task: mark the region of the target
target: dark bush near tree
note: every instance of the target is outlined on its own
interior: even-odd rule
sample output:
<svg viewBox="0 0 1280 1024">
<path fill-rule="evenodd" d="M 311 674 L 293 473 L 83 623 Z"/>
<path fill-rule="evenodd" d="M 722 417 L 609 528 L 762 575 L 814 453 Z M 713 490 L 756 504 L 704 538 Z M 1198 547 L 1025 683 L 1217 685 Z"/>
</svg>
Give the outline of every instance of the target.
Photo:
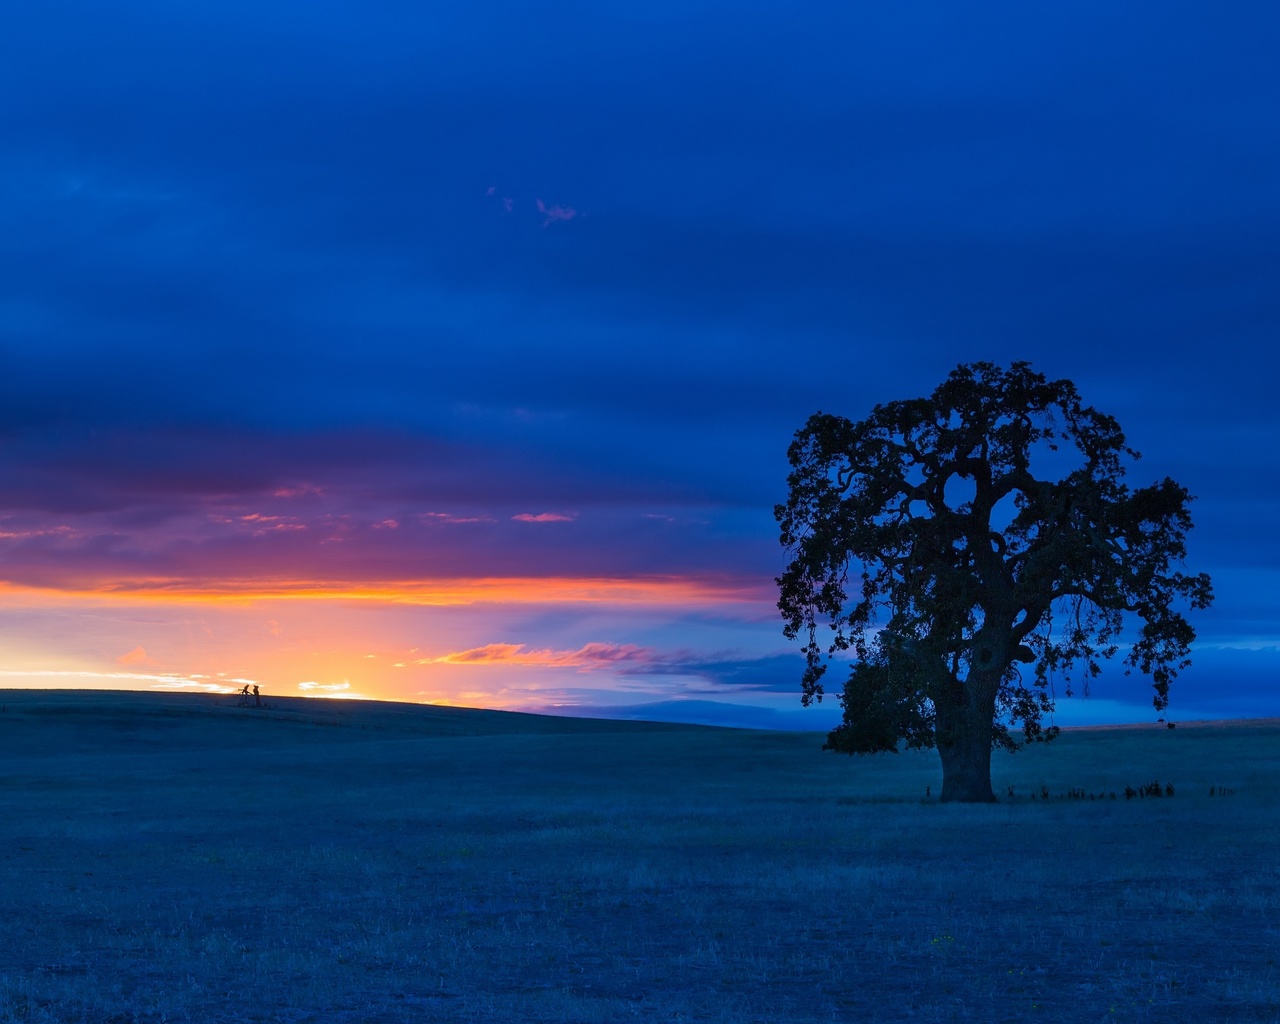
<svg viewBox="0 0 1280 1024">
<path fill-rule="evenodd" d="M 1006 368 L 982 361 L 957 367 L 929 397 L 878 405 L 859 423 L 820 412 L 811 417 L 790 446 L 789 500 L 775 508 L 782 543 L 792 558 L 778 581 L 785 634 L 804 641 L 803 703 L 820 700 L 831 657 L 853 657 L 842 695 L 843 721 L 828 737 L 828 749 L 861 754 L 937 746 L 943 766 L 942 801 L 995 801 L 990 782 L 990 751 L 1053 738 L 1059 730 L 1042 722 L 1054 707 L 1051 680 L 1082 676 L 1085 694 L 1102 661 L 1114 657 L 1126 618 L 1141 625 L 1123 662 L 1151 679 L 1155 709 L 1163 716 L 1172 678 L 1186 665 L 1195 632 L 1176 605 L 1205 609 L 1213 598 L 1210 578 L 1181 571 L 1192 496 L 1170 478 L 1133 491 L 1124 484 L 1124 458 L 1137 459 L 1115 419 L 1083 404 L 1072 382 L 1047 380 L 1023 361 Z M 817 638 L 820 624 L 833 632 L 825 647 Z"/>
</svg>

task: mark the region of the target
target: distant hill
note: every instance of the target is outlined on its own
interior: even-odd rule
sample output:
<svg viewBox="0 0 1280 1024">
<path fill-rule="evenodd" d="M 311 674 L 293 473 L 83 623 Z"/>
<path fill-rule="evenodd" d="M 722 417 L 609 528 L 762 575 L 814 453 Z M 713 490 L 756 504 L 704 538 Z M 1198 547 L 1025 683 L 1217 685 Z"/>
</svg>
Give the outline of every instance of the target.
<svg viewBox="0 0 1280 1024">
<path fill-rule="evenodd" d="M 714 727 L 670 722 L 629 721 L 595 718 L 581 718 L 385 701 L 264 696 L 265 708 L 240 707 L 238 694 L 156 693 L 141 691 L 0 689 L 0 702 L 6 716 L 0 724 L 16 725 L 19 719 L 55 719 L 68 726 L 74 721 L 131 729 L 146 721 L 197 719 L 333 728 L 417 735 L 464 736 L 527 734 L 569 734 L 703 731 Z"/>
</svg>

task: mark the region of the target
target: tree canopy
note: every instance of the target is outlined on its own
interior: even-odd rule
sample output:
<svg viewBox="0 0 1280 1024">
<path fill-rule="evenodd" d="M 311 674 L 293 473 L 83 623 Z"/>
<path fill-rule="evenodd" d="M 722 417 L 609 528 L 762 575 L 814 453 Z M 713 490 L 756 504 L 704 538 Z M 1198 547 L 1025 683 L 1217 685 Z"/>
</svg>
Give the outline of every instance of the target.
<svg viewBox="0 0 1280 1024">
<path fill-rule="evenodd" d="M 785 635 L 804 641 L 803 703 L 821 699 L 831 658 L 853 659 L 841 698 L 845 715 L 826 746 L 854 754 L 937 746 L 943 759 L 943 800 L 992 800 L 989 765 L 992 745 L 1011 748 L 1057 735 L 1044 721 L 1054 708 L 1054 682 L 1078 679 L 1085 694 L 1105 661 L 1117 655 L 1126 619 L 1141 624 L 1122 661 L 1151 679 L 1154 708 L 1162 715 L 1168 704 L 1170 682 L 1188 661 L 1194 631 L 1178 605 L 1206 608 L 1213 597 L 1210 578 L 1183 572 L 1191 495 L 1171 478 L 1132 491 L 1124 482 L 1127 460 L 1138 459 L 1114 418 L 1083 404 L 1072 381 L 1049 381 L 1024 361 L 1001 367 L 981 362 L 959 365 L 929 397 L 879 404 L 861 422 L 818 412 L 798 431 L 789 449 L 788 500 L 774 510 L 790 560 L 778 582 Z"/>
</svg>

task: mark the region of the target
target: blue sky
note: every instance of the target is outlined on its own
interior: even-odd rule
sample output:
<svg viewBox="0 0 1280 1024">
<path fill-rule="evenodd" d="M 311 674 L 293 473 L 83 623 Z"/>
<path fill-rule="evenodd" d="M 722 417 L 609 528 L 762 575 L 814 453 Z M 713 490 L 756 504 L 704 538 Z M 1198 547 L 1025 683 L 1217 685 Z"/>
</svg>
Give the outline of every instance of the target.
<svg viewBox="0 0 1280 1024">
<path fill-rule="evenodd" d="M 244 676 L 274 689 L 577 710 L 691 703 L 749 706 L 798 717 L 798 660 L 783 639 L 769 590 L 784 561 L 770 509 L 784 494 L 789 437 L 817 408 L 857 418 L 877 402 L 928 393 L 959 361 L 1027 359 L 1118 418 L 1144 458 L 1131 472 L 1136 485 L 1170 474 L 1197 495 L 1190 567 L 1215 576 L 1216 607 L 1198 618 L 1200 653 L 1174 691 L 1172 714 L 1279 714 L 1280 567 L 1275 536 L 1280 430 L 1274 348 L 1280 317 L 1280 16 L 1270 4 L 842 4 L 80 3 L 18 0 L 0 37 L 0 493 L 0 657 L 16 686 L 40 679 L 206 685 Z M 1080 715 L 1146 714 L 1143 684 L 1129 679 Z"/>
</svg>

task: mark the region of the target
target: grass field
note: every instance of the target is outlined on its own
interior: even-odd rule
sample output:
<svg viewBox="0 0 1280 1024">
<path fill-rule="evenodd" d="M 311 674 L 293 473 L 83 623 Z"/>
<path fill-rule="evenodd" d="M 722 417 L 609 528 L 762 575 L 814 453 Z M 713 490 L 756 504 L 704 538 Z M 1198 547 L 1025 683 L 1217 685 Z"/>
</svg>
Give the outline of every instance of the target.
<svg viewBox="0 0 1280 1024">
<path fill-rule="evenodd" d="M 853 760 L 820 752 L 821 736 L 582 721 L 377 703 L 273 700 L 269 711 L 240 710 L 225 696 L 0 691 L 0 1021 L 558 1022 L 669 1021 L 1280 1021 L 1280 723 L 1066 732 L 1055 745 L 996 759 L 997 806 L 939 805 L 936 754 Z M 1175 796 L 1126 800 L 1122 790 L 1154 780 L 1175 785 Z M 1069 790 L 1118 794 L 1118 800 L 1068 799 Z"/>
</svg>

